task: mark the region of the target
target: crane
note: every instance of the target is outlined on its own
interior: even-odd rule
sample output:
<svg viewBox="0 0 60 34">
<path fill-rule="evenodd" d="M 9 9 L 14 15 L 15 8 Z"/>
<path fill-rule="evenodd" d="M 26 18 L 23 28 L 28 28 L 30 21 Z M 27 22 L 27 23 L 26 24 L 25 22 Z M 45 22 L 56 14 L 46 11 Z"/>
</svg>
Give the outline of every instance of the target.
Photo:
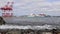
<svg viewBox="0 0 60 34">
<path fill-rule="evenodd" d="M 9 11 L 14 9 L 12 9 L 13 5 L 13 2 L 8 2 L 7 3 L 4 7 L 1 7 L 0 9 L 5 11 L 9 10 Z M 11 3 L 10 7 L 9 5 Z"/>
<path fill-rule="evenodd" d="M 13 3 L 15 2 L 6 2 L 8 3 L 4 6 L 0 8 L 0 10 L 4 11 L 2 12 L 2 16 L 7 17 L 13 16 L 13 11 L 12 13 L 13 7 Z"/>
</svg>

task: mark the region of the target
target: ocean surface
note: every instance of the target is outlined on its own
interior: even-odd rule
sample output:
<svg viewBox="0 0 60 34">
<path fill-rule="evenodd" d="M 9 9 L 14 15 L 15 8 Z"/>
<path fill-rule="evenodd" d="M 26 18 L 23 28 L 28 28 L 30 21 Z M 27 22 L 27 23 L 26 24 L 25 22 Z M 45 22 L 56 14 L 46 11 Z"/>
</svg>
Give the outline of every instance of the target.
<svg viewBox="0 0 60 34">
<path fill-rule="evenodd" d="M 8 17 L 3 19 L 6 21 L 6 24 L 17 25 L 42 25 L 46 24 L 51 25 L 60 25 L 60 17 Z"/>
</svg>

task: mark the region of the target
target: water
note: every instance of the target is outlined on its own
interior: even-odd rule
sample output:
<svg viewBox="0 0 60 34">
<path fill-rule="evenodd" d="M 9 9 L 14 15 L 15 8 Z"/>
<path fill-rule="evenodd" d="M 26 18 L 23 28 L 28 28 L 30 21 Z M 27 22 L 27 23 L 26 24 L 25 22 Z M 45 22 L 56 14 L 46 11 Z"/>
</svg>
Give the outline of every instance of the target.
<svg viewBox="0 0 60 34">
<path fill-rule="evenodd" d="M 10 24 L 19 25 L 42 25 L 46 24 L 53 25 L 60 25 L 60 17 L 13 17 L 9 18 L 4 18 L 4 19 L 6 22 L 6 24 Z"/>
</svg>

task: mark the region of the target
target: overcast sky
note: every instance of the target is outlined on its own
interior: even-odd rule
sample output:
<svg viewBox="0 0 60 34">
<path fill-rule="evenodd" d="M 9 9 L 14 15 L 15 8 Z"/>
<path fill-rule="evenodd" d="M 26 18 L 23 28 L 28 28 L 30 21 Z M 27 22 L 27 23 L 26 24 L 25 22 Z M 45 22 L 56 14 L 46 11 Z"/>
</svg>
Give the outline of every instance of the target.
<svg viewBox="0 0 60 34">
<path fill-rule="evenodd" d="M 34 13 L 37 14 L 44 13 L 49 15 L 53 15 L 58 16 L 59 15 L 60 17 L 60 0 L 0 0 L 0 7 L 4 6 L 8 1 L 10 2 L 14 2 L 14 3 L 13 7 L 14 5 L 13 9 L 14 7 L 13 13 L 14 11 L 14 15 L 18 16 L 23 15 Z M 0 9 L 0 14 L 1 16 L 1 12 L 2 12 Z"/>
</svg>

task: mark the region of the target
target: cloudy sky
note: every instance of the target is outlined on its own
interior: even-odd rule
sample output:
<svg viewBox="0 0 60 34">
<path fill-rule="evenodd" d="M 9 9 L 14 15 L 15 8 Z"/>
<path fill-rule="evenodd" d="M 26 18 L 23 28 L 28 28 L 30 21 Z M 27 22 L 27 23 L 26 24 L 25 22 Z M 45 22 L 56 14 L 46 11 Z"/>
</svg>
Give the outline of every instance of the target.
<svg viewBox="0 0 60 34">
<path fill-rule="evenodd" d="M 14 2 L 14 3 L 13 7 L 14 5 L 13 9 L 15 9 L 13 11 L 14 15 L 18 16 L 23 15 L 29 14 L 33 13 L 38 14 L 42 13 L 50 15 L 54 16 L 52 15 L 56 16 L 60 16 L 60 0 L 0 0 L 0 7 L 4 6 L 8 1 L 10 2 Z M 2 12 L 0 9 L 0 16 Z"/>
</svg>

